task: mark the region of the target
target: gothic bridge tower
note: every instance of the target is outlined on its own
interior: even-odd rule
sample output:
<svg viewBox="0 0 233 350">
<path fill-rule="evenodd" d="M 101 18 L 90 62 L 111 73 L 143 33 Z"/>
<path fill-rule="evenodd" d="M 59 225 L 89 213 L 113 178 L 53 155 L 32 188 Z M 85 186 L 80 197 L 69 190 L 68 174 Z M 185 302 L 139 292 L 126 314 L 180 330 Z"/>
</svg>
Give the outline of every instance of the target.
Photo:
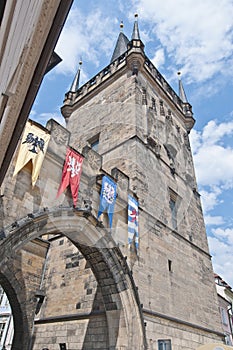
<svg viewBox="0 0 233 350">
<path fill-rule="evenodd" d="M 30 181 L 30 167 L 25 167 L 12 179 L 15 163 L 14 159 L 2 189 L 1 218 L 3 228 L 0 234 L 0 282 L 7 293 L 13 310 L 15 333 L 12 350 L 82 350 L 100 349 L 133 350 L 152 349 L 165 350 L 196 350 L 200 345 L 215 342 L 222 343 L 223 339 L 212 267 L 189 141 L 189 133 L 194 124 L 192 109 L 180 81 L 179 97 L 145 54 L 136 19 L 130 41 L 121 30 L 116 44 L 110 64 L 85 84 L 79 88 L 80 68 L 65 98 L 62 113 L 66 121 L 66 129 L 51 119 L 44 130 L 51 136 L 37 184 L 32 189 Z M 73 208 L 69 188 L 57 199 L 56 196 L 61 178 L 67 145 L 84 155 L 77 207 Z M 111 229 L 106 212 L 98 217 L 101 185 L 105 174 L 117 185 L 117 196 Z M 128 194 L 138 202 L 138 227 L 139 239 L 128 246 Z"/>
<path fill-rule="evenodd" d="M 127 192 L 133 194 L 139 200 L 139 252 L 128 251 L 126 241 L 126 203 L 122 203 L 115 213 L 112 235 L 125 256 L 132 271 L 132 275 L 137 286 L 146 328 L 147 345 L 149 349 L 194 349 L 200 344 L 222 339 L 211 263 L 202 211 L 195 176 L 192 155 L 189 142 L 189 133 L 195 123 L 191 106 L 188 102 L 180 79 L 179 82 L 179 97 L 144 53 L 144 46 L 140 38 L 138 23 L 136 18 L 130 42 L 121 31 L 110 64 L 84 85 L 68 92 L 65 97 L 62 113 L 66 120 L 67 126 L 71 133 L 71 145 L 80 151 L 87 148 L 94 148 L 102 157 L 102 168 L 105 172 L 114 176 L 115 172 L 126 175 L 129 180 Z"/>
</svg>

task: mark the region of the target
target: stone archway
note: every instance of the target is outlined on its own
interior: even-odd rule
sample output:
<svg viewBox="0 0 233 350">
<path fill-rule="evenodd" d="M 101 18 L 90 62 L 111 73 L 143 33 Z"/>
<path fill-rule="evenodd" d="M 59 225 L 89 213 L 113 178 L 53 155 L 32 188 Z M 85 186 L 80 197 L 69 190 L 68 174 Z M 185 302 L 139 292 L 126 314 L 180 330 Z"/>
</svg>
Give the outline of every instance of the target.
<svg viewBox="0 0 233 350">
<path fill-rule="evenodd" d="M 22 298 L 19 294 L 21 289 L 21 285 L 16 278 L 12 272 L 11 266 L 5 262 L 4 269 L 1 269 L 0 276 L 0 283 L 4 290 L 7 294 L 8 299 L 11 305 L 14 322 L 14 330 L 15 328 L 13 343 L 15 344 L 13 348 L 19 350 L 23 348 L 21 347 L 27 346 L 27 341 L 24 340 L 25 336 L 30 334 L 30 320 L 28 323 L 27 315 L 27 311 L 25 307 L 25 303 L 21 303 Z"/>
<path fill-rule="evenodd" d="M 5 232 L 6 238 L 0 243 L 0 272 L 4 279 L 9 282 L 5 287 L 9 295 L 9 299 L 13 310 L 18 304 L 17 311 L 14 316 L 15 324 L 15 334 L 13 350 L 23 349 L 28 349 L 30 345 L 29 339 L 31 338 L 34 318 L 34 314 L 31 310 L 36 307 L 35 291 L 25 290 L 21 287 L 24 283 L 20 276 L 15 274 L 14 266 L 14 259 L 18 252 L 24 245 L 37 238 L 45 234 L 56 234 L 60 233 L 67 237 L 81 252 L 90 265 L 101 290 L 103 297 L 107 320 L 109 335 L 109 349 L 115 349 L 119 348 L 128 349 L 146 349 L 146 342 L 144 324 L 138 294 L 131 274 L 125 259 L 109 233 L 103 226 L 100 226 L 98 220 L 88 211 L 69 208 L 55 208 L 53 209 L 30 215 L 14 224 L 14 227 L 6 228 Z M 23 320 L 28 321 L 23 323 L 23 329 L 17 326 Z M 9 289 L 15 292 L 10 294 Z M 19 345 L 18 340 L 19 336 L 21 340 Z"/>
</svg>

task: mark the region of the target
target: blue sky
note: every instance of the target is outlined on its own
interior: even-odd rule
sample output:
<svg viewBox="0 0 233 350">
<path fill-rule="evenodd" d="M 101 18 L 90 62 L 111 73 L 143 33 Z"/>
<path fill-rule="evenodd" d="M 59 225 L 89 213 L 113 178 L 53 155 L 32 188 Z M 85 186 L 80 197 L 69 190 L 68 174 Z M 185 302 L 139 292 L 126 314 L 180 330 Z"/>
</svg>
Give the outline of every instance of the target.
<svg viewBox="0 0 233 350">
<path fill-rule="evenodd" d="M 145 51 L 147 55 L 173 88 L 178 91 L 177 71 L 182 71 L 182 79 L 188 99 L 192 106 L 196 123 L 190 135 L 199 190 L 201 196 L 210 249 L 213 259 L 214 271 L 219 274 L 233 287 L 233 218 L 232 214 L 233 206 L 233 63 L 233 0 L 164 0 L 117 0 L 113 1 L 105 0 L 97 0 L 81 1 L 75 0 L 57 45 L 56 50 L 63 60 L 56 68 L 46 75 L 31 112 L 31 118 L 45 124 L 48 119 L 53 118 L 64 124 L 60 111 L 65 94 L 69 89 L 81 57 L 83 62 L 81 77 L 81 85 L 109 64 L 118 35 L 120 22 L 124 21 L 124 32 L 130 39 L 132 31 L 135 13 L 139 14 L 139 25 L 141 38 L 145 45 Z"/>
</svg>

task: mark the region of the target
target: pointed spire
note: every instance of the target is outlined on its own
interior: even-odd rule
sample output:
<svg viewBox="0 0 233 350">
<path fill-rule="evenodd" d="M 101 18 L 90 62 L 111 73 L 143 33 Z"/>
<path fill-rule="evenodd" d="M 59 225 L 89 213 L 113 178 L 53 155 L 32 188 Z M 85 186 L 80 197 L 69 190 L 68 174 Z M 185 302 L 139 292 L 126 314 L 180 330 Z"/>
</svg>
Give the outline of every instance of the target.
<svg viewBox="0 0 233 350">
<path fill-rule="evenodd" d="M 120 56 L 127 51 L 127 46 L 129 42 L 129 40 L 123 32 L 123 28 L 124 26 L 122 21 L 121 20 L 120 27 L 120 31 L 115 48 L 110 62 L 111 63 Z"/>
<path fill-rule="evenodd" d="M 134 28 L 133 26 L 133 31 L 132 35 L 131 40 L 140 40 L 140 37 L 138 23 L 138 15 L 137 13 L 133 16 L 135 17 Z"/>
<path fill-rule="evenodd" d="M 76 93 L 79 87 L 80 74 L 82 62 L 82 60 L 80 60 L 79 63 L 79 67 L 77 72 L 72 83 L 70 90 L 70 92 L 75 93 Z"/>
<path fill-rule="evenodd" d="M 181 72 L 179 72 L 181 71 L 177 72 L 177 74 L 179 78 L 179 96 L 182 101 L 182 102 L 187 103 L 188 103 L 188 102 L 184 89 L 181 79 Z"/>
</svg>

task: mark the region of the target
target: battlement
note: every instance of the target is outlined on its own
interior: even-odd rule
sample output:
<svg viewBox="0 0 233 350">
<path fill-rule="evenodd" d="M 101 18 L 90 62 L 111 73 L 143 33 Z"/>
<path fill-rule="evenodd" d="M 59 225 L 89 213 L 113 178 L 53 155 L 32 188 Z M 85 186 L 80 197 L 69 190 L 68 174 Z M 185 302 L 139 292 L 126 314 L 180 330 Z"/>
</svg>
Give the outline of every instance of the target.
<svg viewBox="0 0 233 350">
<path fill-rule="evenodd" d="M 181 113 L 183 113 L 186 119 L 189 119 L 190 129 L 191 129 L 195 122 L 192 111 L 192 106 L 187 102 L 183 102 L 181 99 L 161 74 L 158 70 L 152 63 L 141 48 L 134 45 L 130 45 L 128 50 L 107 66 L 93 77 L 86 83 L 75 92 L 70 91 L 65 94 L 64 104 L 62 108 L 62 113 L 65 118 L 69 117 L 70 113 L 66 108 L 66 106 L 72 106 L 81 100 L 89 94 L 94 90 L 116 74 L 116 73 L 121 71 L 129 65 L 129 61 L 133 62 L 131 66 L 132 74 L 138 74 L 134 70 L 134 61 L 131 60 L 133 56 L 137 56 L 138 61 L 138 53 L 142 57 L 140 57 L 143 63 L 139 69 L 139 67 L 135 68 L 142 71 L 144 69 L 152 78 L 156 82 L 166 95 L 175 105 Z"/>
</svg>

